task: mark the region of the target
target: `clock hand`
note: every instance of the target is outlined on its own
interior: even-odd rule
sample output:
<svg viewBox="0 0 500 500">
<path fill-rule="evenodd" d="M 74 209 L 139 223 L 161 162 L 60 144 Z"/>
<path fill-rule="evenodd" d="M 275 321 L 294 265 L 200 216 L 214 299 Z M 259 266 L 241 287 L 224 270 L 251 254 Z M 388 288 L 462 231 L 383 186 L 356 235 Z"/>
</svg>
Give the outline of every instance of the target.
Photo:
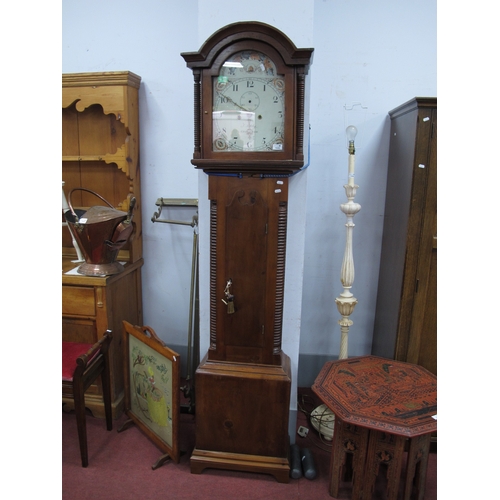
<svg viewBox="0 0 500 500">
<path fill-rule="evenodd" d="M 248 112 L 248 110 L 237 103 L 229 97 L 218 92 L 218 95 L 222 97 L 222 96 L 229 101 L 242 110 L 246 112 Z"/>
</svg>

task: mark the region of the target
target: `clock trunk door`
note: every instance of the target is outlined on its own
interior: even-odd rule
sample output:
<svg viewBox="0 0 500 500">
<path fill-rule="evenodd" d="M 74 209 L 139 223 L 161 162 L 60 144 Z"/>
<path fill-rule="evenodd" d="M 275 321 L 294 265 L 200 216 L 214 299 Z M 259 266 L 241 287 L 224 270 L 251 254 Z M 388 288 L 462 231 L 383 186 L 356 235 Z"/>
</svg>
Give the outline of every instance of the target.
<svg viewBox="0 0 500 500">
<path fill-rule="evenodd" d="M 280 361 L 285 242 L 286 235 L 287 179 L 217 176 L 211 176 L 209 182 L 211 209 L 211 340 L 209 358 L 214 360 L 277 365 Z"/>
</svg>

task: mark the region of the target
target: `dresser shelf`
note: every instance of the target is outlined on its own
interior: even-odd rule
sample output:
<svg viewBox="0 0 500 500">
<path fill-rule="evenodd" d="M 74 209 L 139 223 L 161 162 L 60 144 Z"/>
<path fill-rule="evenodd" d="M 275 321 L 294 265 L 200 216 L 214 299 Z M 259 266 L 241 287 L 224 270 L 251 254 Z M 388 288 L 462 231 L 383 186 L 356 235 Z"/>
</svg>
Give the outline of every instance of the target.
<svg viewBox="0 0 500 500">
<path fill-rule="evenodd" d="M 70 192 L 76 188 L 90 189 L 103 197 L 115 208 L 127 212 L 131 196 L 136 198 L 133 220 L 134 229 L 130 240 L 118 254 L 117 261 L 124 263 L 124 271 L 111 276 L 101 277 L 86 276 L 77 273 L 76 253 L 67 227 L 62 226 L 62 341 L 94 343 L 109 329 L 114 333 L 110 349 L 112 406 L 115 419 L 123 412 L 124 396 L 122 333 L 122 321 L 142 325 L 142 305 L 141 270 L 143 264 L 142 251 L 142 217 L 139 157 L 138 91 L 141 78 L 132 72 L 118 72 L 62 74 L 62 178 L 66 197 L 71 199 L 74 209 L 84 209 L 104 203 L 90 193 L 78 190 L 70 197 Z M 86 405 L 96 416 L 104 418 L 104 406 L 101 386 L 99 381 L 86 392 Z M 64 407 L 71 410 L 74 405 L 71 395 L 63 394 Z"/>
</svg>

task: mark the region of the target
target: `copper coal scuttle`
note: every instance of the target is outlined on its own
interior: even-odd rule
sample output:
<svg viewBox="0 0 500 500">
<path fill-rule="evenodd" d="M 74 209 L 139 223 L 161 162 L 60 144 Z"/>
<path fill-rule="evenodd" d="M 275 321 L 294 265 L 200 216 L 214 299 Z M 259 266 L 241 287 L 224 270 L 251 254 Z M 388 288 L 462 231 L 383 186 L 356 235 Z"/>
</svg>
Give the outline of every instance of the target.
<svg viewBox="0 0 500 500">
<path fill-rule="evenodd" d="M 75 188 L 69 194 L 68 201 L 69 209 L 65 213 L 65 218 L 84 255 L 85 263 L 81 264 L 77 270 L 78 273 L 89 276 L 101 276 L 117 274 L 124 270 L 123 264 L 115 261 L 119 251 L 127 242 L 133 231 L 132 218 L 136 200 L 134 196 L 130 200 L 128 213 L 116 209 L 100 195 L 86 188 Z M 87 210 L 73 209 L 71 198 L 73 192 L 79 190 L 89 192 L 105 202 L 108 206 L 92 206 Z"/>
</svg>

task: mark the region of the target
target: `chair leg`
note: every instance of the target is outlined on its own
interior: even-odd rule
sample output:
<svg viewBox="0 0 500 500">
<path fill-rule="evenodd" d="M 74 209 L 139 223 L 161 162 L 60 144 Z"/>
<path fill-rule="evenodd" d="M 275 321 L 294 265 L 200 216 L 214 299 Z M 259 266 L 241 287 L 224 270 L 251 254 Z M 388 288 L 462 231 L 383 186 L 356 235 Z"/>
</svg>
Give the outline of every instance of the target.
<svg viewBox="0 0 500 500">
<path fill-rule="evenodd" d="M 109 366 L 106 362 L 101 376 L 103 395 L 104 405 L 105 409 L 106 427 L 108 431 L 111 431 L 113 427 L 112 424 L 112 413 L 111 390 Z"/>
<path fill-rule="evenodd" d="M 82 384 L 74 384 L 73 390 L 74 402 L 77 424 L 81 458 L 83 468 L 88 466 L 88 451 L 87 444 L 86 421 L 85 408 L 84 389 Z"/>
</svg>

